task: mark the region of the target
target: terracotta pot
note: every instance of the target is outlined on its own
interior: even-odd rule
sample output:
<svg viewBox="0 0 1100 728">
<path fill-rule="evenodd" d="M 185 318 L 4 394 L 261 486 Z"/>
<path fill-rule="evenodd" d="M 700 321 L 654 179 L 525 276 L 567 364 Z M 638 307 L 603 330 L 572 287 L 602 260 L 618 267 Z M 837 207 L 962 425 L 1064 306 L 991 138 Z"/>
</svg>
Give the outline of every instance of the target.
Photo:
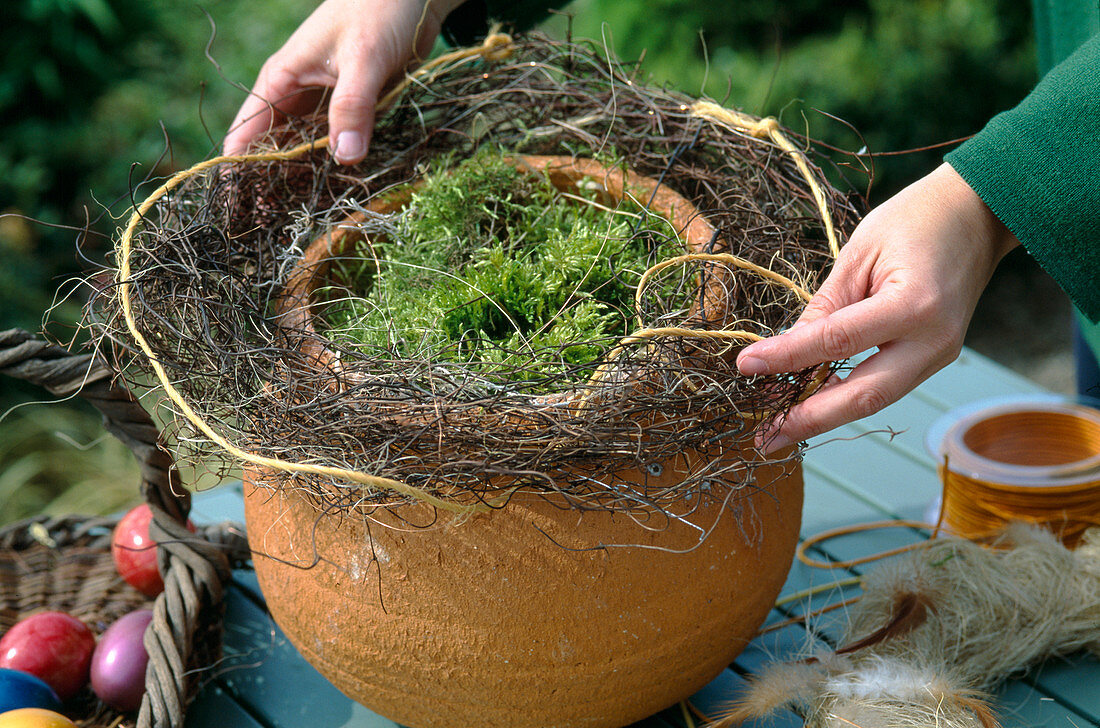
<svg viewBox="0 0 1100 728">
<path fill-rule="evenodd" d="M 246 515 L 257 576 L 273 617 L 305 657 L 349 697 L 396 721 L 415 727 L 621 726 L 643 718 L 693 694 L 727 666 L 753 636 L 785 580 L 799 532 L 802 498 L 801 468 L 797 463 L 759 464 L 749 485 L 712 481 L 710 493 L 683 504 L 684 518 L 571 510 L 558 497 L 519 492 L 504 508 L 466 517 L 441 515 L 421 503 L 373 512 L 321 513 L 301 490 L 273 488 L 263 470 L 245 471 Z M 651 181 L 603 168 L 588 160 L 529 157 L 520 163 L 551 171 L 568 187 L 583 177 L 599 179 L 612 199 L 648 190 L 659 203 L 653 207 L 686 231 L 690 245 L 707 244 L 713 229 L 685 199 Z M 330 251 L 344 244 L 334 235 L 312 246 L 287 300 L 299 326 L 307 325 L 312 282 Z M 618 472 L 627 483 L 646 480 L 650 487 L 676 484 L 693 472 L 695 454 L 689 452 L 642 472 Z M 743 454 L 729 452 L 731 464 Z"/>
<path fill-rule="evenodd" d="M 622 726 L 643 718 L 691 695 L 716 676 L 747 644 L 766 615 L 785 579 L 799 531 L 803 484 L 797 467 L 772 466 L 757 471 L 763 488 L 749 487 L 725 506 L 714 500 L 689 519 L 711 534 L 699 545 L 699 531 L 679 522 L 650 532 L 622 514 L 570 511 L 534 497 L 517 499 L 504 509 L 458 521 L 446 518 L 429 530 L 412 530 L 391 516 L 375 524 L 360 515 L 321 514 L 298 492 L 256 488 L 257 472 L 246 476 L 246 516 L 257 576 L 274 619 L 309 662 L 353 700 L 407 726 L 470 727 Z M 411 524 L 433 520 L 425 507 L 408 506 L 399 514 Z M 639 544 L 601 549 L 602 544 Z"/>
</svg>

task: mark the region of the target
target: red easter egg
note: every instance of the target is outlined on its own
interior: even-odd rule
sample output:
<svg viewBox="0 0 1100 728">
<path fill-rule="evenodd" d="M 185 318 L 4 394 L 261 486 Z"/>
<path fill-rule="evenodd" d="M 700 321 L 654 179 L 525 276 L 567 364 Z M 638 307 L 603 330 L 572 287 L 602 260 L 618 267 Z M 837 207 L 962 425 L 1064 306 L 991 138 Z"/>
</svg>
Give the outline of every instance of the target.
<svg viewBox="0 0 1100 728">
<path fill-rule="evenodd" d="M 63 612 L 44 612 L 25 618 L 13 626 L 0 640 L 0 667 L 18 670 L 34 675 L 51 686 L 63 702 L 73 696 L 88 682 L 90 662 L 96 643 L 93 633 L 83 622 Z"/>
<path fill-rule="evenodd" d="M 142 504 L 129 511 L 117 524 L 112 535 L 111 551 L 117 570 L 124 580 L 144 594 L 151 597 L 158 595 L 165 587 L 157 565 L 156 552 L 156 544 L 149 536 L 149 525 L 152 519 L 152 515 L 148 505 Z"/>
<path fill-rule="evenodd" d="M 154 597 L 164 590 L 164 584 L 157 565 L 157 555 L 156 542 L 149 536 L 149 526 L 152 519 L 152 515 L 148 505 L 142 504 L 129 511 L 119 522 L 115 528 L 112 537 L 111 551 L 118 572 L 126 582 L 147 596 Z M 194 531 L 194 526 L 189 520 L 187 526 L 189 530 Z"/>
</svg>

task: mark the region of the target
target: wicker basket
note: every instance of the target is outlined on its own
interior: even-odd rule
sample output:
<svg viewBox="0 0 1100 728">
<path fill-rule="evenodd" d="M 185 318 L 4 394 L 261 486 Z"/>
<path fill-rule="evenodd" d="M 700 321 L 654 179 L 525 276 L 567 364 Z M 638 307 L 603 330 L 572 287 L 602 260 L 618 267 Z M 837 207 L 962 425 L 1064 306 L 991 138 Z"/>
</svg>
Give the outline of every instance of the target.
<svg viewBox="0 0 1100 728">
<path fill-rule="evenodd" d="M 61 610 L 81 619 L 98 635 L 121 615 L 140 607 L 152 607 L 155 616 L 144 637 L 150 659 L 146 677 L 146 694 L 137 715 L 123 715 L 104 705 L 87 688 L 65 706 L 67 714 L 82 726 L 135 726 L 165 728 L 183 726 L 185 706 L 198 690 L 202 668 L 214 664 L 220 652 L 223 592 L 233 568 L 245 564 L 250 557 L 242 526 L 225 523 L 191 532 L 185 527 L 191 496 L 179 483 L 169 455 L 160 445 L 159 432 L 147 413 L 126 389 L 117 385 L 107 364 L 89 355 L 78 355 L 45 343 L 22 330 L 0 331 L 0 373 L 38 384 L 57 396 L 81 395 L 103 413 L 105 428 L 130 447 L 142 466 L 141 493 L 153 512 L 150 535 L 159 542 L 158 559 L 166 590 L 153 601 L 126 584 L 116 572 L 110 552 L 110 534 L 116 519 L 74 516 L 62 518 L 36 517 L 0 528 L 0 629 L 5 631 L 20 619 L 40 611 Z"/>
</svg>

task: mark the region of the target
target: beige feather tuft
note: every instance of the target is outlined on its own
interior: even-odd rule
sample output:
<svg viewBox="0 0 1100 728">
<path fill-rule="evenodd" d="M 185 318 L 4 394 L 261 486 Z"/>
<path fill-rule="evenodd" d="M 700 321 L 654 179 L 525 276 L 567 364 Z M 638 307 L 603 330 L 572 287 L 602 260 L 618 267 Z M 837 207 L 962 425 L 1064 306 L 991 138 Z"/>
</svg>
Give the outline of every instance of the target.
<svg viewBox="0 0 1100 728">
<path fill-rule="evenodd" d="M 829 673 L 821 665 L 804 662 L 792 663 L 773 663 L 757 676 L 751 678 L 744 695 L 736 702 L 726 708 L 721 719 L 711 724 L 708 728 L 717 728 L 736 725 L 748 719 L 767 717 L 784 708 L 796 706 L 812 699 L 820 690 Z"/>
<path fill-rule="evenodd" d="M 789 672 L 771 665 L 754 683 L 749 695 L 719 721 L 759 717 L 785 706 L 801 705 L 807 728 L 996 728 L 999 724 L 984 692 L 1043 659 L 1087 649 L 1100 653 L 1100 528 L 1089 529 L 1075 551 L 1068 550 L 1051 534 L 1035 526 L 1011 525 L 991 548 L 958 538 L 935 539 L 924 548 L 877 567 L 864 578 L 862 597 L 849 612 L 849 623 L 837 652 L 813 664 L 795 663 Z"/>
</svg>

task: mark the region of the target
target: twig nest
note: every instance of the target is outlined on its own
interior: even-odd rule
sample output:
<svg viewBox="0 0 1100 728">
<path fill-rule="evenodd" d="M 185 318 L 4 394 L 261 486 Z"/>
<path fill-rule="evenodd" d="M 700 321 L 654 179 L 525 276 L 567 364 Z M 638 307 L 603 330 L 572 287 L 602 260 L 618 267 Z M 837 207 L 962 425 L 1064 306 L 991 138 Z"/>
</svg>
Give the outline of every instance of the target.
<svg viewBox="0 0 1100 728">
<path fill-rule="evenodd" d="M 96 321 L 109 341 L 134 344 L 180 416 L 179 444 L 208 454 L 212 449 L 283 475 L 282 487 L 308 487 L 327 507 L 344 509 L 363 503 L 386 506 L 424 499 L 442 508 L 467 509 L 506 495 L 512 487 L 548 488 L 585 507 L 630 511 L 637 502 L 618 498 L 612 474 L 693 450 L 715 463 L 755 433 L 763 422 L 787 411 L 829 372 L 811 369 L 759 378 L 741 377 L 733 361 L 745 341 L 774 334 L 792 324 L 827 269 L 839 238 L 854 224 L 854 207 L 813 165 L 808 144 L 796 144 L 776 125 L 639 83 L 600 48 L 527 38 L 479 52 L 436 63 L 400 91 L 379 121 L 367 160 L 352 170 L 334 166 L 320 141 L 288 146 L 292 139 L 317 139 L 317 120 L 301 120 L 272 138 L 277 147 L 248 157 L 207 161 L 170 180 L 143 202 L 120 238 L 118 287 L 100 298 Z M 649 178 L 687 205 L 670 232 L 683 237 L 708 227 L 712 237 L 681 256 L 655 261 L 638 284 L 638 298 L 619 308 L 637 325 L 599 341 L 564 340 L 560 349 L 592 349 L 593 356 L 552 375 L 510 364 L 519 376 L 508 380 L 483 376 L 486 360 L 461 362 L 436 349 L 410 353 L 392 347 L 358 348 L 340 345 L 294 324 L 283 302 L 309 243 L 358 214 L 372 211 L 444 158 L 458 164 L 489 149 L 535 158 L 610 159 L 621 173 Z M 665 495 L 672 504 L 723 473 L 705 470 Z M 669 216 L 658 198 L 641 192 L 631 202 L 649 214 Z M 573 398 L 580 384 L 599 391 L 582 398 L 598 406 L 547 408 Z M 314 366 L 319 351 L 334 352 L 320 369 Z M 392 413 L 395 405 L 411 414 L 403 420 Z M 435 267 L 441 277 L 450 273 L 445 262 Z M 486 420 L 511 425 L 486 429 Z M 446 465 L 424 468 L 422 459 Z M 597 170 L 594 183 L 611 176 Z"/>
</svg>

